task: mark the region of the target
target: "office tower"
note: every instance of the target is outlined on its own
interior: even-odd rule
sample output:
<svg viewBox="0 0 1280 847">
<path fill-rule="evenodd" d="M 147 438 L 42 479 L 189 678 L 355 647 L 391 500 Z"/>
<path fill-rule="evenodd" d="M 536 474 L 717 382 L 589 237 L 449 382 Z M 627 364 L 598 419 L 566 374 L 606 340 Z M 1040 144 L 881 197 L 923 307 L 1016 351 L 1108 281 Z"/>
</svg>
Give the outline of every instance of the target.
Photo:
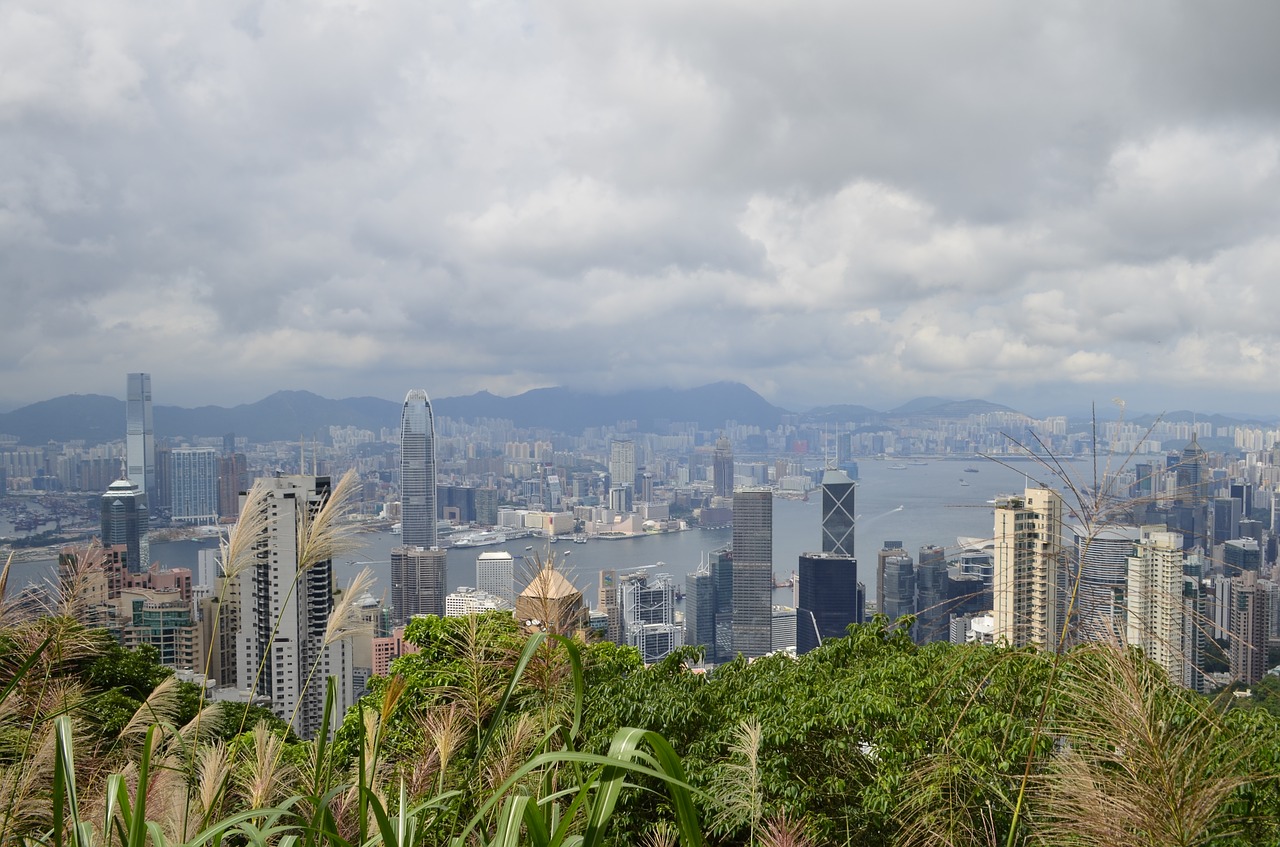
<svg viewBox="0 0 1280 847">
<path fill-rule="evenodd" d="M 499 551 L 480 553 L 476 563 L 476 588 L 500 599 L 506 609 L 514 609 L 515 599 L 515 589 L 514 558 L 508 552 Z"/>
<path fill-rule="evenodd" d="M 1071 578 L 1078 579 L 1079 583 L 1075 591 L 1075 606 L 1066 613 L 1075 615 L 1077 640 L 1117 642 L 1124 629 L 1124 599 L 1129 559 L 1143 533 L 1137 526 L 1109 526 L 1092 530 L 1074 524 L 1069 528 L 1071 543 L 1069 577 L 1062 589 L 1067 592 L 1061 601 L 1071 603 Z M 1181 567 L 1179 563 L 1178 572 L 1180 579 Z"/>
<path fill-rule="evenodd" d="M 1243 482 L 1232 482 L 1229 487 L 1229 496 L 1234 499 L 1238 500 L 1241 504 L 1241 508 L 1242 512 L 1241 517 L 1246 520 L 1254 518 L 1253 512 L 1254 490 L 1254 484 Z"/>
<path fill-rule="evenodd" d="M 518 624 L 530 630 L 569 635 L 586 628 L 589 621 L 589 612 L 582 593 L 555 566 L 554 561 L 548 561 L 516 599 L 515 616 Z"/>
<path fill-rule="evenodd" d="M 1134 544 L 1133 554 L 1128 557 L 1125 590 L 1125 642 L 1128 646 L 1141 648 L 1146 657 L 1165 669 L 1171 680 L 1180 682 L 1183 677 L 1186 648 L 1184 644 L 1184 577 L 1185 555 L 1182 549 L 1182 540 L 1174 532 L 1149 532 Z"/>
<path fill-rule="evenodd" d="M 771 615 L 773 582 L 772 565 L 772 491 L 766 487 L 735 490 L 733 497 L 732 554 L 733 558 L 733 651 L 749 658 L 762 656 L 769 652 L 771 643 Z"/>
<path fill-rule="evenodd" d="M 181 448 L 170 451 L 168 455 L 170 492 L 170 515 L 173 520 L 181 523 L 210 525 L 218 523 L 218 456 L 213 448 Z"/>
<path fill-rule="evenodd" d="M 332 561 L 299 562 L 298 527 L 306 514 L 315 514 L 332 492 L 330 478 L 291 474 L 263 480 L 267 495 L 263 507 L 266 521 L 257 544 L 259 559 L 239 575 L 240 614 L 237 657 L 239 685 L 266 699 L 269 708 L 305 739 L 329 728 L 321 726 L 329 676 L 337 681 L 337 697 L 333 712 L 335 729 L 354 700 L 351 645 L 344 639 L 325 644 L 325 634 L 334 605 Z"/>
<path fill-rule="evenodd" d="M 393 619 L 398 624 L 406 623 L 415 615 L 430 615 L 443 616 L 447 571 L 447 554 L 445 550 L 407 545 L 393 548 L 391 552 L 392 596 Z"/>
<path fill-rule="evenodd" d="M 1270 626 L 1270 606 L 1267 587 L 1255 571 L 1247 571 L 1241 576 L 1231 578 L 1229 625 L 1230 651 L 1230 671 L 1234 679 L 1249 685 L 1257 684 L 1267 672 L 1267 642 Z"/>
<path fill-rule="evenodd" d="M 715 662 L 716 618 L 716 603 L 715 584 L 710 563 L 703 561 L 697 569 L 686 576 L 685 627 L 684 641 L 687 646 L 702 646 L 705 650 L 704 657 L 707 662 Z"/>
<path fill-rule="evenodd" d="M 725 436 L 721 436 L 715 443 L 713 458 L 713 473 L 714 493 L 715 497 L 732 498 L 734 477 L 734 459 L 731 441 Z"/>
<path fill-rule="evenodd" d="M 406 547 L 433 548 L 437 546 L 436 522 L 437 516 L 437 471 L 433 412 L 425 390 L 415 389 L 408 392 L 403 406 L 401 422 L 401 472 L 400 476 L 402 541 Z M 443 612 L 443 593 L 441 603 L 439 614 Z"/>
<path fill-rule="evenodd" d="M 827 552 L 811 552 L 800 555 L 798 562 L 798 593 L 796 613 L 796 652 L 801 655 L 817 647 L 826 639 L 846 636 L 848 625 L 862 622 L 864 597 L 857 579 L 857 561 L 851 556 Z"/>
<path fill-rule="evenodd" d="M 125 553 L 124 562 L 129 572 L 138 573 L 146 570 L 150 564 L 148 538 L 149 516 L 146 496 L 130 479 L 120 479 L 110 485 L 102 498 L 101 509 L 101 542 L 104 547 L 122 547 Z"/>
<path fill-rule="evenodd" d="M 994 638 L 1015 647 L 1034 645 L 1056 650 L 1059 643 L 1058 577 L 1063 568 L 1062 531 L 1063 500 L 1055 491 L 1042 488 L 1027 488 L 1022 496 L 999 497 L 996 501 L 994 526 L 993 597 Z"/>
<path fill-rule="evenodd" d="M 915 596 L 916 586 L 914 562 L 903 548 L 901 541 L 885 541 L 884 546 L 878 553 L 877 582 L 877 611 L 886 616 L 891 624 L 905 615 L 913 615 L 915 611 Z"/>
<path fill-rule="evenodd" d="M 220 518 L 235 518 L 239 512 L 239 494 L 248 489 L 250 484 L 246 455 L 242 453 L 222 453 L 218 460 L 218 480 L 217 484 L 218 500 L 218 513 Z"/>
<path fill-rule="evenodd" d="M 1239 527 L 1242 517 L 1242 501 L 1229 497 L 1219 497 L 1212 500 L 1212 542 L 1215 547 L 1239 536 Z"/>
<path fill-rule="evenodd" d="M 771 652 L 790 650 L 795 651 L 797 644 L 797 611 L 795 607 L 774 605 L 771 611 Z"/>
<path fill-rule="evenodd" d="M 1202 553 L 1194 552 L 1185 556 L 1183 566 L 1182 598 L 1183 602 L 1183 669 L 1180 682 L 1184 687 L 1206 694 L 1209 687 L 1203 668 L 1205 651 L 1211 622 L 1209 616 L 1209 601 L 1203 580 L 1208 569 L 1206 559 Z"/>
<path fill-rule="evenodd" d="M 619 643 L 634 647 L 640 652 L 643 663 L 650 664 L 659 661 L 683 644 L 683 632 L 674 622 L 675 587 L 669 575 L 659 574 L 651 577 L 644 570 L 621 575 L 615 587 L 620 627 Z"/>
<path fill-rule="evenodd" d="M 631 440 L 616 440 L 611 442 L 609 465 L 609 472 L 611 479 L 611 483 L 614 488 L 625 487 L 634 490 L 637 465 L 635 443 Z M 629 495 L 627 499 L 629 503 L 633 498 Z"/>
<path fill-rule="evenodd" d="M 617 570 L 612 569 L 602 569 L 598 576 L 598 587 L 597 600 L 600 610 L 605 616 L 604 638 L 614 643 L 620 643 L 621 639 L 622 627 L 616 589 L 618 578 Z"/>
<path fill-rule="evenodd" d="M 1199 446 L 1196 434 L 1194 433 L 1182 452 L 1176 468 L 1176 498 L 1195 505 L 1202 505 L 1208 502 L 1209 483 L 1204 450 Z"/>
<path fill-rule="evenodd" d="M 731 661 L 735 656 L 733 648 L 733 595 L 734 575 L 732 549 L 725 549 L 717 552 L 716 556 L 711 565 L 711 571 L 715 592 L 715 641 L 714 660 L 718 663 Z"/>
<path fill-rule="evenodd" d="M 822 480 L 822 551 L 851 558 L 855 556 L 854 544 L 855 536 L 855 482 L 842 470 L 825 470 Z"/>
<path fill-rule="evenodd" d="M 916 643 L 923 644 L 948 640 L 948 582 L 947 561 L 944 548 L 933 545 L 920 548 L 916 570 L 916 610 L 917 620 L 913 633 Z"/>
<path fill-rule="evenodd" d="M 1261 568 L 1261 548 L 1257 541 L 1251 538 L 1229 540 L 1222 546 L 1222 564 L 1225 575 L 1229 577 L 1241 576 L 1246 572 L 1259 572 Z"/>
<path fill-rule="evenodd" d="M 150 500 L 156 493 L 155 447 L 150 373 L 129 373 L 127 378 L 126 421 L 126 446 L 128 479 Z"/>
</svg>

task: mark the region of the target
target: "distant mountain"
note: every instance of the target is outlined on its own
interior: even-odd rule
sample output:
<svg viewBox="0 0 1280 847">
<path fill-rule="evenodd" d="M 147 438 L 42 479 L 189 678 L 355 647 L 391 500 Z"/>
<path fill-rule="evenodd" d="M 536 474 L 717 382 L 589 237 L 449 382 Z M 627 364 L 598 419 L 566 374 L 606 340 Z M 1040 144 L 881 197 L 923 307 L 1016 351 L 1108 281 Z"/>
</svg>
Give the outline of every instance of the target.
<svg viewBox="0 0 1280 847">
<path fill-rule="evenodd" d="M 0 415 L 0 433 L 17 436 L 22 444 L 36 446 L 52 441 L 64 442 L 83 439 L 90 445 L 123 438 L 125 431 L 125 401 L 101 395 L 66 395 L 52 399 L 38 402 Z"/>
<path fill-rule="evenodd" d="M 519 427 L 540 428 L 576 433 L 586 427 L 612 425 L 621 420 L 635 420 L 639 429 L 651 431 L 659 421 L 693 421 L 706 430 L 722 426 L 726 420 L 764 427 L 775 427 L 787 411 L 773 405 L 745 385 L 723 382 L 690 389 L 636 390 L 605 395 L 560 388 L 538 389 L 505 399 L 484 391 L 467 397 L 446 397 L 433 400 L 435 415 L 469 420 L 479 417 L 510 419 Z M 153 411 L 157 438 L 209 436 L 234 433 L 255 442 L 327 439 L 329 426 L 350 426 L 376 431 L 399 426 L 401 402 L 369 397 L 331 400 L 306 391 L 279 391 L 255 403 L 230 407 L 206 406 L 192 409 L 156 405 Z M 0 414 L 0 433 L 17 436 L 22 444 L 35 445 L 53 441 L 85 440 L 90 445 L 124 438 L 125 401 L 97 395 L 68 395 Z"/>
<path fill-rule="evenodd" d="M 723 426 L 726 420 L 765 427 L 777 426 L 788 411 L 773 405 L 751 389 L 739 383 L 720 382 L 689 389 L 641 389 L 611 394 L 598 394 L 563 388 L 541 388 L 505 399 L 486 392 L 463 397 L 448 397 L 432 402 L 436 414 L 461 419 L 491 417 L 511 419 L 518 427 L 542 428 L 575 433 L 587 427 L 612 425 L 625 420 L 635 420 L 640 430 L 653 430 L 656 421 L 692 421 L 707 429 Z"/>
<path fill-rule="evenodd" d="M 859 422 L 873 420 L 878 420 L 884 417 L 884 413 L 868 407 L 854 404 L 838 404 L 810 409 L 804 416 L 806 420 L 815 423 Z"/>
</svg>

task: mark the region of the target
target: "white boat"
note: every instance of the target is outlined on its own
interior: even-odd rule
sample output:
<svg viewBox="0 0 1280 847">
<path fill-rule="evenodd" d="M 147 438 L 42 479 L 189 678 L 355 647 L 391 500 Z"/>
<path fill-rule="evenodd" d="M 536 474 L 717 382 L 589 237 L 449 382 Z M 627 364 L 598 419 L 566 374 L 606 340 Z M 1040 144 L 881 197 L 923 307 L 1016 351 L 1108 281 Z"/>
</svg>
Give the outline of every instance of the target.
<svg viewBox="0 0 1280 847">
<path fill-rule="evenodd" d="M 488 531 L 469 534 L 457 539 L 453 543 L 454 548 L 465 548 L 489 546 L 505 543 L 508 539 L 504 532 L 493 531 Z"/>
<path fill-rule="evenodd" d="M 899 463 L 887 465 L 887 469 L 894 470 L 904 470 L 909 468 L 906 464 Z"/>
</svg>

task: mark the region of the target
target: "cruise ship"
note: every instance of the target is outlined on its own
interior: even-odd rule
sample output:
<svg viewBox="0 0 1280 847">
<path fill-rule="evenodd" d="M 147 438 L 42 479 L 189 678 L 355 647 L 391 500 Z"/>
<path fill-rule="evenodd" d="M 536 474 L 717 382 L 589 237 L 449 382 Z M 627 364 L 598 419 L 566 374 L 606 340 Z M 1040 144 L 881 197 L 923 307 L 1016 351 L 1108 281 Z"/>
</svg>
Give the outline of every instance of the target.
<svg viewBox="0 0 1280 847">
<path fill-rule="evenodd" d="M 464 535 L 454 540 L 452 546 L 456 548 L 485 547 L 504 543 L 508 540 L 506 534 L 498 531 L 485 531 Z"/>
</svg>

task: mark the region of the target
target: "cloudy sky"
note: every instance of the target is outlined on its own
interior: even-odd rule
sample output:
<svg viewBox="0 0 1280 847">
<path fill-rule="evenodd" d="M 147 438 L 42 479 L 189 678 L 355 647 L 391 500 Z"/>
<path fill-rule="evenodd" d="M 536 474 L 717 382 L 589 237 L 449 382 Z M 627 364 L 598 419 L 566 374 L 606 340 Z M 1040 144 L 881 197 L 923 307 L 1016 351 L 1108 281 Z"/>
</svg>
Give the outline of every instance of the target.
<svg viewBox="0 0 1280 847">
<path fill-rule="evenodd" d="M 1280 3 L 791 2 L 298 0 L 230 3 L 9 0 L 0 6 L 0 405 L 11 407 L 65 393 L 123 394 L 126 371 L 150 370 L 158 404 L 249 403 L 279 388 L 399 398 L 412 386 L 436 396 L 556 385 L 604 389 L 739 380 L 792 409 L 839 401 L 886 407 L 922 394 L 987 398 L 1046 414 L 1065 404 L 1124 397 L 1132 408 L 1272 412 L 1280 339 Z"/>
</svg>

